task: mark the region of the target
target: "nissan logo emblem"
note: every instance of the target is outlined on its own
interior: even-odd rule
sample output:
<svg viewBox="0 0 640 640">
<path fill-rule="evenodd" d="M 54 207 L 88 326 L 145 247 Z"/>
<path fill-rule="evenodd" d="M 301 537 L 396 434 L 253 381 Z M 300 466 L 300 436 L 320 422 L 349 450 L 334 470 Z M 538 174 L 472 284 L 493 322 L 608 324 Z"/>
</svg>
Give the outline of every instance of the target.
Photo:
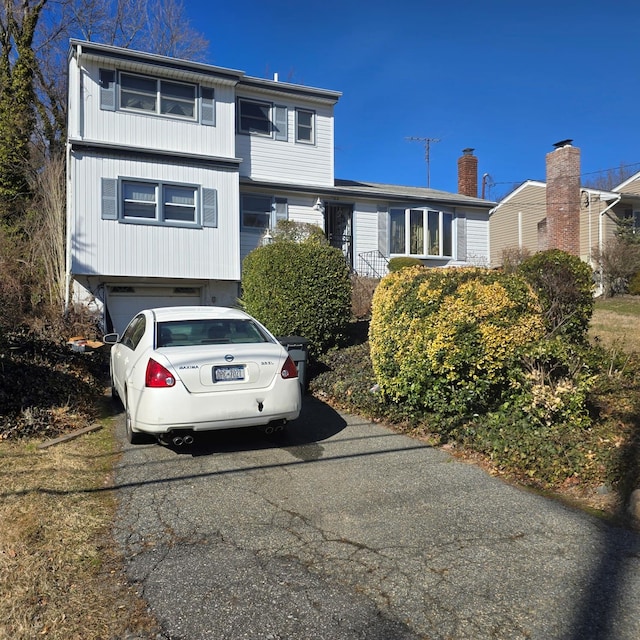
<svg viewBox="0 0 640 640">
<path fill-rule="evenodd" d="M 229 354 L 225 355 L 225 361 L 230 362 L 232 362 L 234 360 L 234 356 Z"/>
</svg>

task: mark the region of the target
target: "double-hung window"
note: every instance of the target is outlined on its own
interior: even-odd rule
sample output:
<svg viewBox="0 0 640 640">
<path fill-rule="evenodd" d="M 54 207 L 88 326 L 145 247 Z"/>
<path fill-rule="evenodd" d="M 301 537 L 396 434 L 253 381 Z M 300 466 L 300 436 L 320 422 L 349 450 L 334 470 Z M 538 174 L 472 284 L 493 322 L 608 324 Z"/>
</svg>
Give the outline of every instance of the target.
<svg viewBox="0 0 640 640">
<path fill-rule="evenodd" d="M 189 186 L 133 181 L 122 181 L 122 218 L 128 221 L 170 223 L 193 225 L 198 223 L 196 203 L 198 189 L 194 186 Z"/>
<path fill-rule="evenodd" d="M 124 110 L 131 110 L 170 116 L 192 120 L 196 119 L 196 85 L 180 83 L 124 73 L 120 73 L 120 108 Z"/>
<path fill-rule="evenodd" d="M 315 115 L 313 111 L 298 109 L 296 111 L 296 142 L 310 144 L 315 144 Z"/>
<path fill-rule="evenodd" d="M 241 197 L 241 209 L 242 229 L 245 231 L 252 231 L 263 232 L 269 229 L 275 229 L 279 220 L 287 220 L 288 214 L 287 199 L 277 197 L 258 195 L 250 195 L 246 194 Z"/>
<path fill-rule="evenodd" d="M 132 223 L 156 225 L 176 226 L 197 228 L 202 227 L 218 228 L 217 197 L 217 190 L 197 185 L 183 184 L 126 178 L 101 178 L 101 219 Z"/>
<path fill-rule="evenodd" d="M 392 208 L 389 213 L 390 217 L 390 254 L 409 255 L 419 257 L 453 257 L 453 217 L 451 213 L 426 209 L 406 209 Z"/>
</svg>

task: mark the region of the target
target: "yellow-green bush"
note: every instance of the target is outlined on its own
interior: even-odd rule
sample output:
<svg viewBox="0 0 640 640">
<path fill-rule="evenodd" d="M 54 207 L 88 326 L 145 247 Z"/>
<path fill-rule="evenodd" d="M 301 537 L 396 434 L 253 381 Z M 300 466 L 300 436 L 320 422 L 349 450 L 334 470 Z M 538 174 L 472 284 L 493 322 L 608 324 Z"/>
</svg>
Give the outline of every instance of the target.
<svg viewBox="0 0 640 640">
<path fill-rule="evenodd" d="M 395 272 L 408 267 L 413 266 L 421 265 L 423 263 L 417 258 L 406 256 L 399 256 L 390 259 L 388 264 L 388 268 L 389 272 Z"/>
<path fill-rule="evenodd" d="M 544 335 L 544 324 L 538 298 L 521 276 L 476 268 L 452 269 L 431 269 L 416 265 L 385 276 L 374 295 L 370 333 L 371 360 L 383 396 L 396 403 L 402 403 L 418 413 L 429 412 L 437 415 L 462 417 L 484 412 L 500 404 L 504 397 L 513 391 L 511 384 L 518 384 L 511 375 L 511 369 L 524 350 Z"/>
</svg>

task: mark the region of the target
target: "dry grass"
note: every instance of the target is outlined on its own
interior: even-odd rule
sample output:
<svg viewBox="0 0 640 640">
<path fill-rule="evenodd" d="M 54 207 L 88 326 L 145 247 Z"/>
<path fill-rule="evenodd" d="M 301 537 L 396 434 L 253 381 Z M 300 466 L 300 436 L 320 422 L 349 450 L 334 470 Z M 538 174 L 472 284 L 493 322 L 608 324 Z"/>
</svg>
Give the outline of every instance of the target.
<svg viewBox="0 0 640 640">
<path fill-rule="evenodd" d="M 640 296 L 622 296 L 597 301 L 591 323 L 590 336 L 605 347 L 619 351 L 630 352 L 640 352 Z"/>
<path fill-rule="evenodd" d="M 109 489 L 113 462 L 118 454 L 111 429 L 107 428 L 40 451 L 36 440 L 0 441 L 0 460 L 2 479 L 0 510 L 0 594 L 0 639 L 24 640 L 40 637 L 83 640 L 123 638 L 132 633 L 139 637 L 151 637 L 155 634 L 154 623 L 148 618 L 145 606 L 126 581 L 110 534 L 115 510 L 115 497 Z"/>
</svg>

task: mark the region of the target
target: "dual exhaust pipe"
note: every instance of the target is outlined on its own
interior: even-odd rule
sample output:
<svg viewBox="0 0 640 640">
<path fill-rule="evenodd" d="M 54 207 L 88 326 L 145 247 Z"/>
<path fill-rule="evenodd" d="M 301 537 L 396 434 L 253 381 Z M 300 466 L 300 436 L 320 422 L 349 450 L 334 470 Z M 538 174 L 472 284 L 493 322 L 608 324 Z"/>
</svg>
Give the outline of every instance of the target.
<svg viewBox="0 0 640 640">
<path fill-rule="evenodd" d="M 264 429 L 264 433 L 268 435 L 269 435 L 276 433 L 281 432 L 285 429 L 283 424 L 278 424 L 276 425 L 267 425 Z"/>
<path fill-rule="evenodd" d="M 183 434 L 176 434 L 171 436 L 170 439 L 171 444 L 176 447 L 189 446 L 193 444 L 194 440 L 194 436 L 190 433 L 185 433 Z M 264 427 L 264 434 L 270 435 L 284 431 L 284 424 L 278 424 L 272 425 L 270 424 Z"/>
<path fill-rule="evenodd" d="M 189 434 L 182 435 L 174 435 L 171 439 L 171 443 L 176 447 L 188 446 L 193 444 L 194 440 L 193 435 Z"/>
</svg>

